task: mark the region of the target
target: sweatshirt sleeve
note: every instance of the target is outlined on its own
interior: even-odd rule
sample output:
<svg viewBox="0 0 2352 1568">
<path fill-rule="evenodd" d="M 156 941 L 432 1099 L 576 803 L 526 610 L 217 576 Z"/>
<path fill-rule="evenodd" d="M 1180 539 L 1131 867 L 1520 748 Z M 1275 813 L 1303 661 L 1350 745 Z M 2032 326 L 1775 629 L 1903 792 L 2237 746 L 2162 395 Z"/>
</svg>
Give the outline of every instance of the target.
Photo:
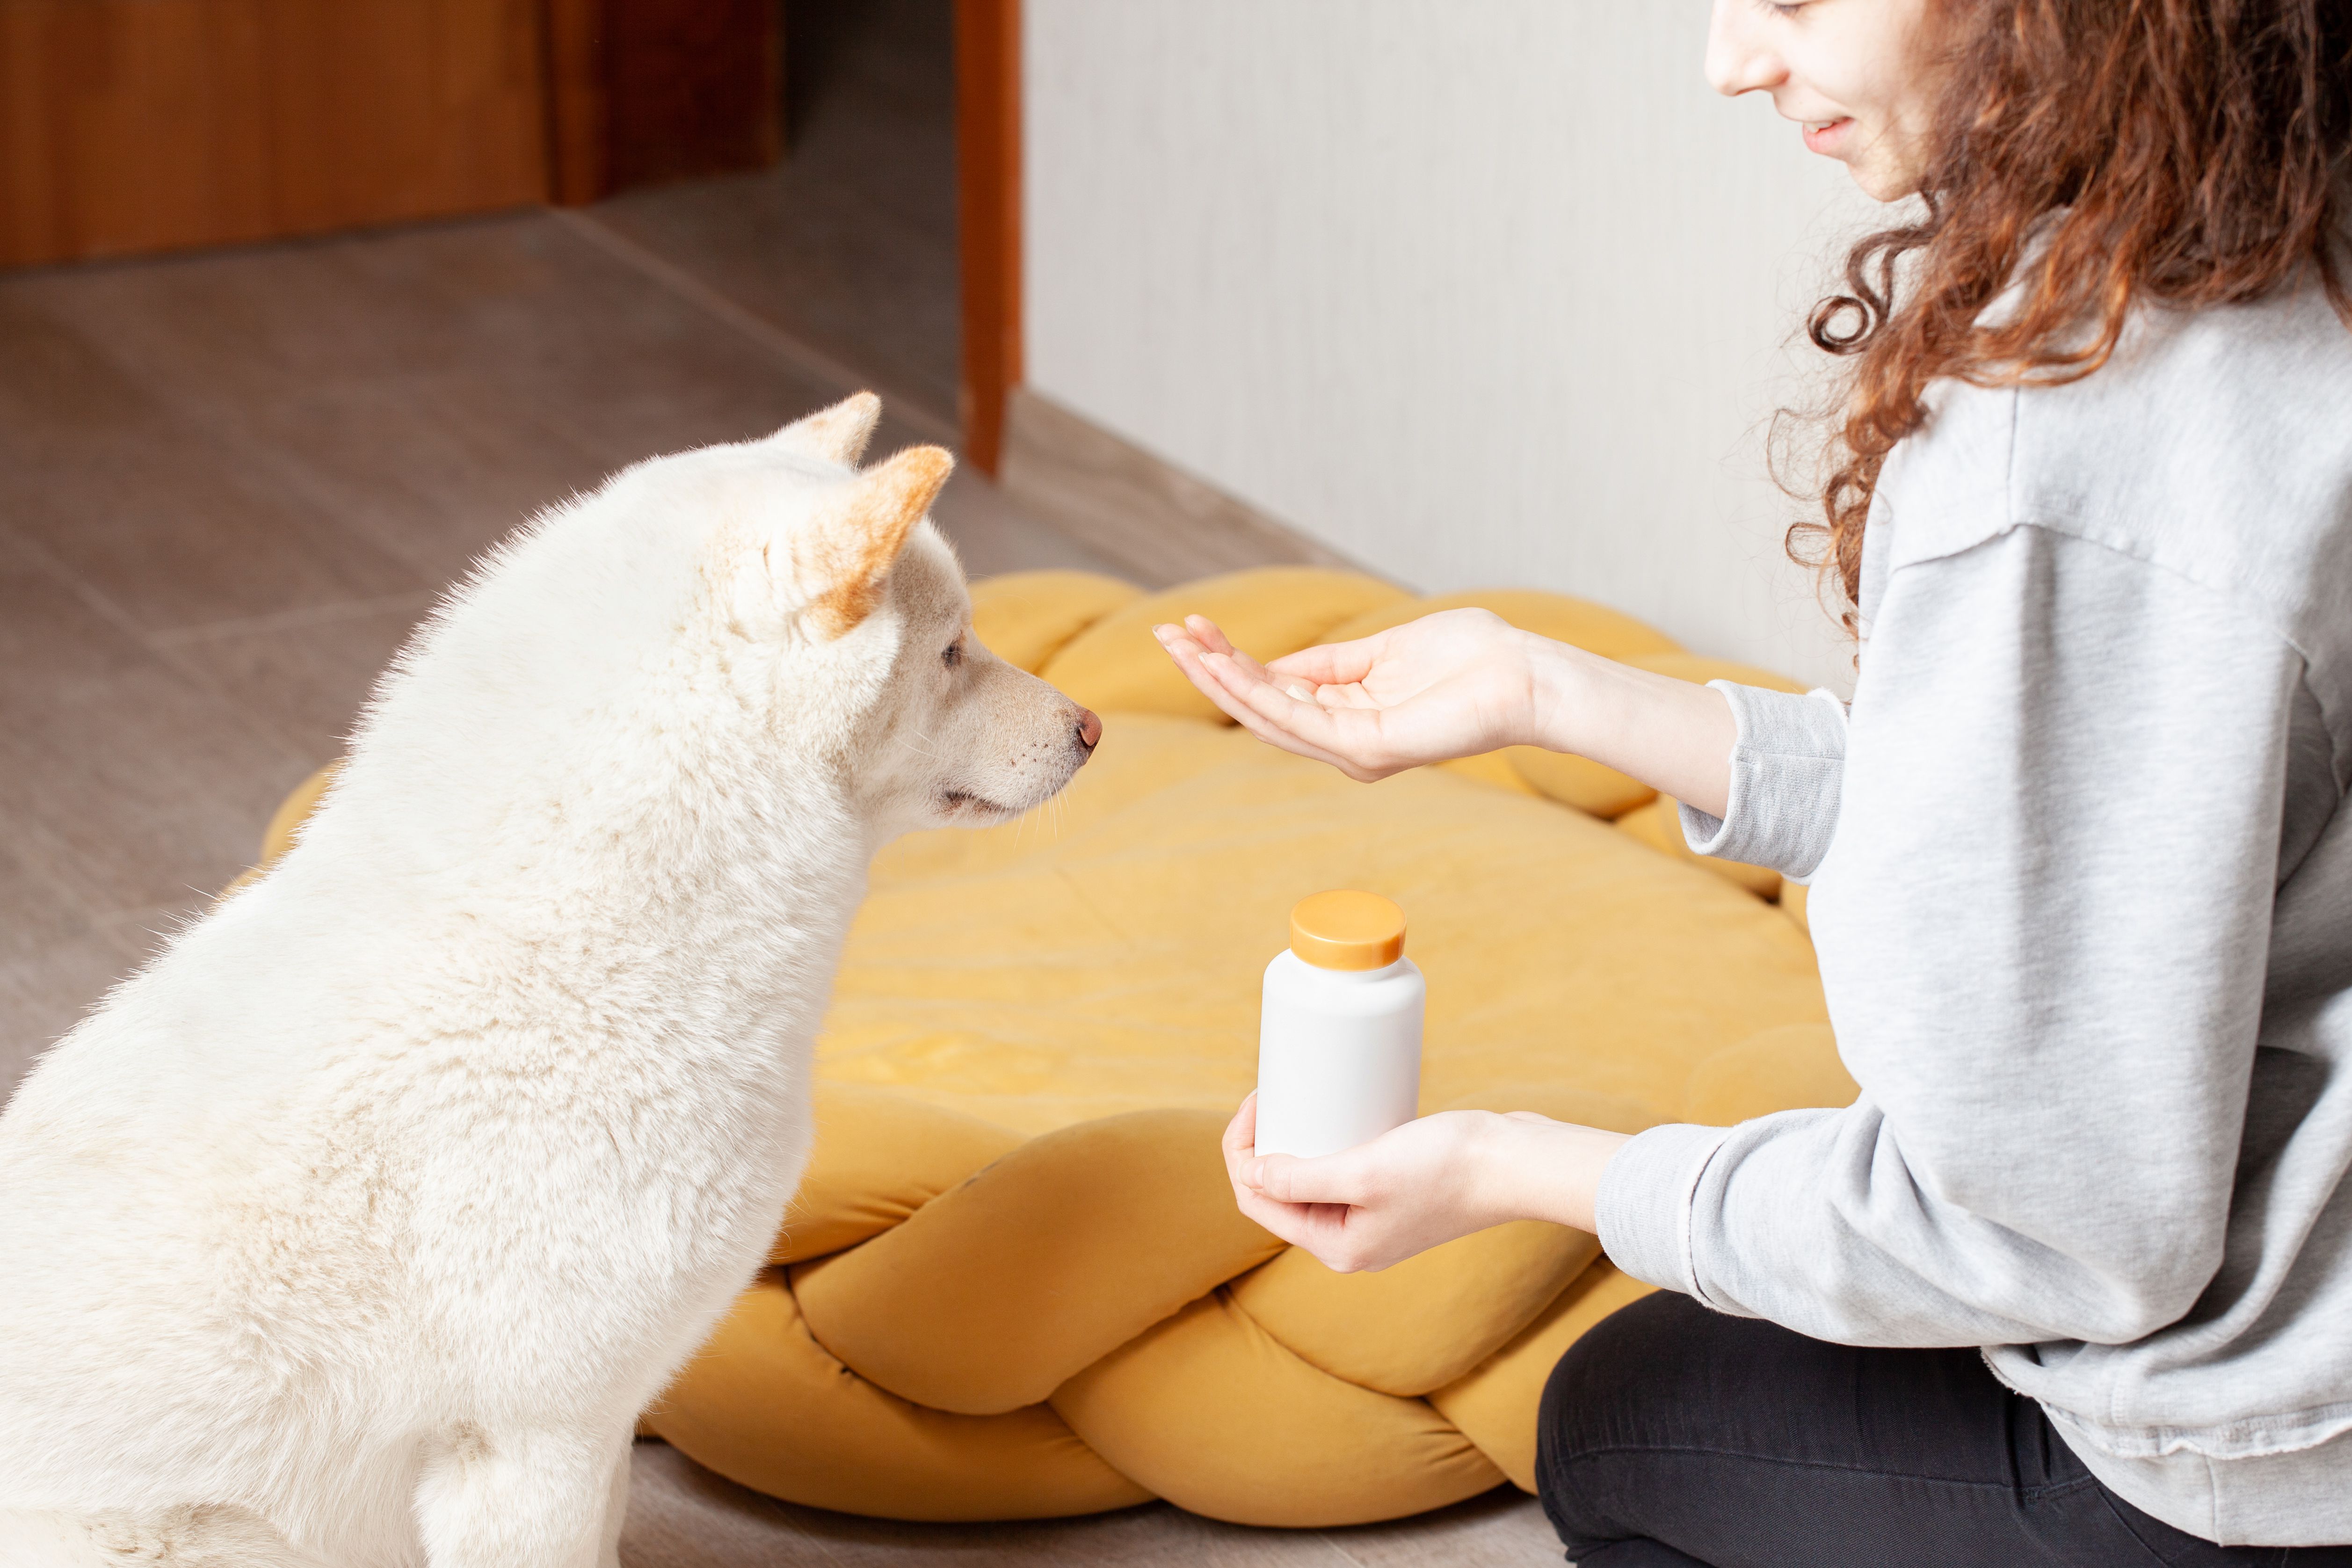
<svg viewBox="0 0 2352 1568">
<path fill-rule="evenodd" d="M 1846 738 L 1847 710 L 1832 693 L 1820 689 L 1802 696 L 1717 679 L 1706 684 L 1726 695 L 1737 724 L 1725 816 L 1719 818 L 1685 804 L 1678 806 L 1685 841 L 1695 853 L 1769 867 L 1801 882 L 1810 877 L 1823 857 L 1836 830 Z"/>
<path fill-rule="evenodd" d="M 1840 1052 L 1864 1092 L 1849 1110 L 1791 1111 L 1725 1129 L 1665 1126 L 1635 1138 L 1607 1168 L 1598 1198 L 1602 1242 L 1626 1270 L 1723 1309 L 1841 1342 L 1916 1346 L 2138 1340 L 2186 1314 L 2220 1266 L 2260 1016 L 2279 853 L 2285 750 L 2301 658 L 2247 610 L 2176 574 L 2072 535 L 2020 526 L 1954 554 L 1898 567 L 1888 579 L 1852 709 L 1836 842 L 1816 877 L 1809 912 Z"/>
</svg>

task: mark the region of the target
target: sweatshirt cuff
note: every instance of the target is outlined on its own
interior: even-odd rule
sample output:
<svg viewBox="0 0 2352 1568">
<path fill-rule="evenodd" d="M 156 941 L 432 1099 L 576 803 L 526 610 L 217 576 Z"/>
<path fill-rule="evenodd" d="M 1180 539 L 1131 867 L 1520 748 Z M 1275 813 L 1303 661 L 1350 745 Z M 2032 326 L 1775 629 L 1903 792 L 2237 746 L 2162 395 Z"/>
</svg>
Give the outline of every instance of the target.
<svg viewBox="0 0 2352 1568">
<path fill-rule="evenodd" d="M 1691 1212 L 1693 1197 L 1701 1176 L 1730 1130 L 1686 1124 L 1667 1124 L 1647 1130 L 1621 1148 L 1605 1167 L 1596 1198 L 1597 1226 L 1603 1248 L 1619 1269 L 1653 1285 L 1705 1299 L 1697 1287 L 1692 1247 Z"/>
<path fill-rule="evenodd" d="M 1726 815 L 1719 818 L 1684 804 L 1678 807 L 1685 839 L 1694 853 L 1770 868 L 1800 882 L 1815 871 L 1833 838 L 1839 812 L 1846 735 L 1846 711 L 1841 700 L 1823 689 L 1801 696 L 1717 679 L 1707 684 L 1725 694 L 1737 723 Z"/>
</svg>

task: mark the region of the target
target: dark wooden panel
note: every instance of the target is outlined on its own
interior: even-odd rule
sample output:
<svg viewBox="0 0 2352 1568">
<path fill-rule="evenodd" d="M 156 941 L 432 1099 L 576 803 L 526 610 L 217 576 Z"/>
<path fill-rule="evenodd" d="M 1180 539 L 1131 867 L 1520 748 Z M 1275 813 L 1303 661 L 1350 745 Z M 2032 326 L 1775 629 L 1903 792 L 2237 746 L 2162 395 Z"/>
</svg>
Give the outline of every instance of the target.
<svg viewBox="0 0 2352 1568">
<path fill-rule="evenodd" d="M 685 176 L 763 167 L 782 153 L 782 32 L 775 0 L 607 0 L 607 67 L 611 183 L 614 189 Z"/>
<path fill-rule="evenodd" d="M 555 188 L 559 201 L 581 205 L 627 188 L 697 175 L 756 169 L 772 163 L 783 151 L 782 0 L 548 0 Z"/>
<path fill-rule="evenodd" d="M 18 264 L 265 238 L 387 221 L 485 210 L 542 200 L 548 193 L 546 58 L 539 0 L 6 0 L 0 4 L 0 264 Z"/>
<path fill-rule="evenodd" d="M 1021 310 L 1021 235 L 1020 0 L 956 0 L 960 242 L 961 257 L 965 450 L 969 460 L 992 476 L 1000 467 L 1008 390 L 1023 378 Z"/>
<path fill-rule="evenodd" d="M 551 190 L 554 200 L 566 205 L 583 205 L 600 198 L 612 188 L 609 152 L 610 119 L 604 61 L 604 0 L 547 0 L 550 119 Z"/>
</svg>

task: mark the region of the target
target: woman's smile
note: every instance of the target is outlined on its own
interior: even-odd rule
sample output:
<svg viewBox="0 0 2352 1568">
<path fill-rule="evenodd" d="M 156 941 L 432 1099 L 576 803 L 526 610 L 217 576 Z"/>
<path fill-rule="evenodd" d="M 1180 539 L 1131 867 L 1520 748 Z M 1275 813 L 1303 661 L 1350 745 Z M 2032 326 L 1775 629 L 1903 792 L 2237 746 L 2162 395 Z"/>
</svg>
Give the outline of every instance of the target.
<svg viewBox="0 0 2352 1568">
<path fill-rule="evenodd" d="M 1802 133 L 1804 143 L 1813 153 L 1832 157 L 1840 156 L 1839 149 L 1848 142 L 1855 122 L 1851 116 L 1842 116 L 1829 121 L 1806 122 Z"/>
</svg>

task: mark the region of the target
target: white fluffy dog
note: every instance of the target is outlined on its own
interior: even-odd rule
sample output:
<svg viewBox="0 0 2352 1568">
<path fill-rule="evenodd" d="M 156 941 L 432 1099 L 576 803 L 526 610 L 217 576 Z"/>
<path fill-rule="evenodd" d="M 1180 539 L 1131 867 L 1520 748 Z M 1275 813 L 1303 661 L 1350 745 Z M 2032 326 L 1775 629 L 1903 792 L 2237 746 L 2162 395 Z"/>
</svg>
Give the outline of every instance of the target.
<svg viewBox="0 0 2352 1568">
<path fill-rule="evenodd" d="M 0 1117 L 0 1564 L 77 1568 L 587 1568 L 615 1563 L 633 1423 L 755 1272 L 806 1159 L 811 1043 L 873 850 L 908 827 L 1004 821 L 1055 794 L 1092 752 L 1095 717 L 974 641 L 960 569 L 925 517 L 951 462 L 932 447 L 855 471 L 879 405 L 863 395 L 761 440 L 646 462 L 524 530 L 449 600 L 384 679 L 333 786 L 286 859 L 191 928 L 45 1058 Z"/>
</svg>

